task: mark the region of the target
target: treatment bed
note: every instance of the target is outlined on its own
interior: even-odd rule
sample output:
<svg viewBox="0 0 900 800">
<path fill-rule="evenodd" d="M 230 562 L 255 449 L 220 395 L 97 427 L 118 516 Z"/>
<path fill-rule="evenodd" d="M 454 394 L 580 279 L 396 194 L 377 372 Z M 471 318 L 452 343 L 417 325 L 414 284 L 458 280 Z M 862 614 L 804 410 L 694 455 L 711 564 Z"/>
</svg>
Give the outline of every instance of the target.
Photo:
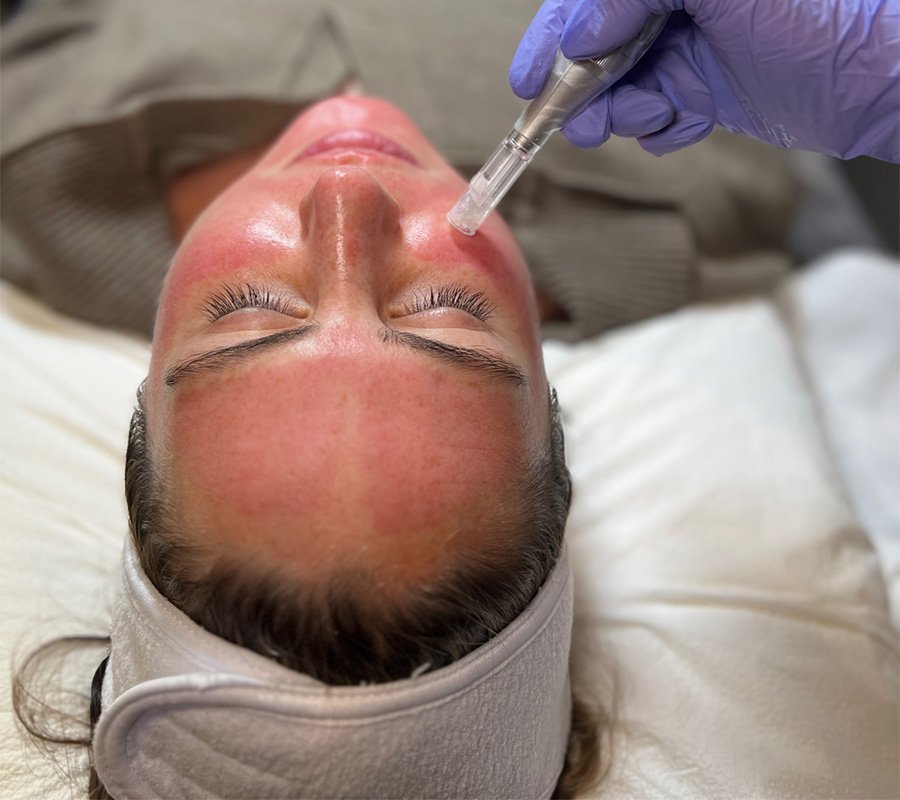
<svg viewBox="0 0 900 800">
<path fill-rule="evenodd" d="M 900 796 L 898 717 L 898 623 L 900 619 L 900 301 L 897 265 L 874 251 L 848 250 L 822 257 L 786 281 L 774 295 L 693 306 L 574 345 L 548 340 L 545 359 L 563 409 L 575 496 L 567 534 L 577 575 L 573 681 L 592 692 L 613 717 L 606 739 L 609 774 L 597 793 L 604 798 L 884 798 Z M 23 733 L 10 707 L 11 672 L 37 645 L 59 636 L 106 633 L 127 522 L 122 491 L 123 453 L 135 389 L 145 374 L 150 349 L 145 341 L 64 318 L 5 284 L 0 301 L 2 337 L 2 589 L 3 714 L 0 723 L 0 799 L 84 797 L 84 753 L 78 748 L 39 748 Z M 101 652 L 95 649 L 57 669 L 54 701 L 78 708 Z"/>
</svg>

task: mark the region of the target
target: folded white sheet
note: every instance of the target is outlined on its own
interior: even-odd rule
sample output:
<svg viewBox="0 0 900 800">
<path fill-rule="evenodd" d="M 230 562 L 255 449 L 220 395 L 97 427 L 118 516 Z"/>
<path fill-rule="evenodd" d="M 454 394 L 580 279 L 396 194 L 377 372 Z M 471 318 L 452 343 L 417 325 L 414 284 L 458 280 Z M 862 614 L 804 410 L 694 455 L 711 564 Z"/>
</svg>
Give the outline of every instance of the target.
<svg viewBox="0 0 900 800">
<path fill-rule="evenodd" d="M 829 446 L 850 496 L 851 504 L 879 554 L 885 580 L 889 589 L 894 623 L 900 629 L 900 264 L 894 259 L 868 251 L 846 250 L 829 256 L 785 286 L 779 300 L 815 399 Z"/>
<path fill-rule="evenodd" d="M 825 444 L 811 396 L 798 369 L 794 347 L 773 304 L 759 300 L 688 309 L 578 346 L 546 345 L 550 373 L 560 392 L 576 489 L 569 536 L 576 573 L 577 680 L 617 707 L 611 777 L 598 794 L 606 798 L 839 797 L 897 797 L 898 649 L 876 558 L 847 501 L 847 491 Z M 105 630 L 126 523 L 121 491 L 121 461 L 133 393 L 147 366 L 147 347 L 138 341 L 59 318 L 13 290 L 3 289 L 0 319 L 3 463 L 0 467 L 0 512 L 3 516 L 0 645 L 4 658 L 60 634 Z M 17 731 L 7 703 L 0 724 L 0 798 L 85 796 Z M 91 671 L 72 676 L 86 693 Z"/>
</svg>

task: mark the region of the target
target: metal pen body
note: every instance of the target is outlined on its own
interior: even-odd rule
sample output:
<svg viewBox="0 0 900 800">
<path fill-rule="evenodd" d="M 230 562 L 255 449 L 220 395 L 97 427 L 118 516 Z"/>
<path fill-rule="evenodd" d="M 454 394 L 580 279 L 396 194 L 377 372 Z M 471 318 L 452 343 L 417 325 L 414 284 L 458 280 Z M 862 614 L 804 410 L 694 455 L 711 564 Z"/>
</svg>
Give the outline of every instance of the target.
<svg viewBox="0 0 900 800">
<path fill-rule="evenodd" d="M 525 108 L 514 126 L 514 131 L 539 148 L 570 119 L 575 116 L 598 95 L 607 90 L 628 72 L 643 55 L 657 37 L 668 19 L 668 14 L 652 15 L 635 38 L 611 53 L 596 59 L 571 61 L 558 52 L 550 74 L 541 91 Z"/>
</svg>

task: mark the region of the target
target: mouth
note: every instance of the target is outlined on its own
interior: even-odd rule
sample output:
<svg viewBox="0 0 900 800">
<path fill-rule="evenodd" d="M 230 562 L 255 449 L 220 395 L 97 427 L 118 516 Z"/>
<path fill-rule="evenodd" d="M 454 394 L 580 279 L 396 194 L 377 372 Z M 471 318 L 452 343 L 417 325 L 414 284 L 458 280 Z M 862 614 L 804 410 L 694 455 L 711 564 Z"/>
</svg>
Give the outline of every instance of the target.
<svg viewBox="0 0 900 800">
<path fill-rule="evenodd" d="M 420 166 L 419 162 L 410 152 L 394 141 L 380 134 L 362 129 L 350 129 L 335 132 L 326 136 L 307 147 L 297 156 L 293 159 L 292 164 L 319 156 L 324 154 L 333 155 L 344 153 L 355 153 L 378 154 L 408 162 L 416 166 Z"/>
</svg>

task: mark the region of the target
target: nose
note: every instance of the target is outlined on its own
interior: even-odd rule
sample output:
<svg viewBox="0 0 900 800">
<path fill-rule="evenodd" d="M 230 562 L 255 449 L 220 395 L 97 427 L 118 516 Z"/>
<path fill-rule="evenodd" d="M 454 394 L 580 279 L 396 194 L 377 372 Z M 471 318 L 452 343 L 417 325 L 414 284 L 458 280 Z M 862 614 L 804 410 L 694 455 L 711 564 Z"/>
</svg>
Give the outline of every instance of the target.
<svg viewBox="0 0 900 800">
<path fill-rule="evenodd" d="M 399 206 L 394 199 L 371 173 L 356 165 L 342 165 L 326 169 L 300 202 L 301 239 L 319 263 L 319 269 L 330 274 L 332 278 L 371 278 L 387 252 L 401 237 Z"/>
</svg>

